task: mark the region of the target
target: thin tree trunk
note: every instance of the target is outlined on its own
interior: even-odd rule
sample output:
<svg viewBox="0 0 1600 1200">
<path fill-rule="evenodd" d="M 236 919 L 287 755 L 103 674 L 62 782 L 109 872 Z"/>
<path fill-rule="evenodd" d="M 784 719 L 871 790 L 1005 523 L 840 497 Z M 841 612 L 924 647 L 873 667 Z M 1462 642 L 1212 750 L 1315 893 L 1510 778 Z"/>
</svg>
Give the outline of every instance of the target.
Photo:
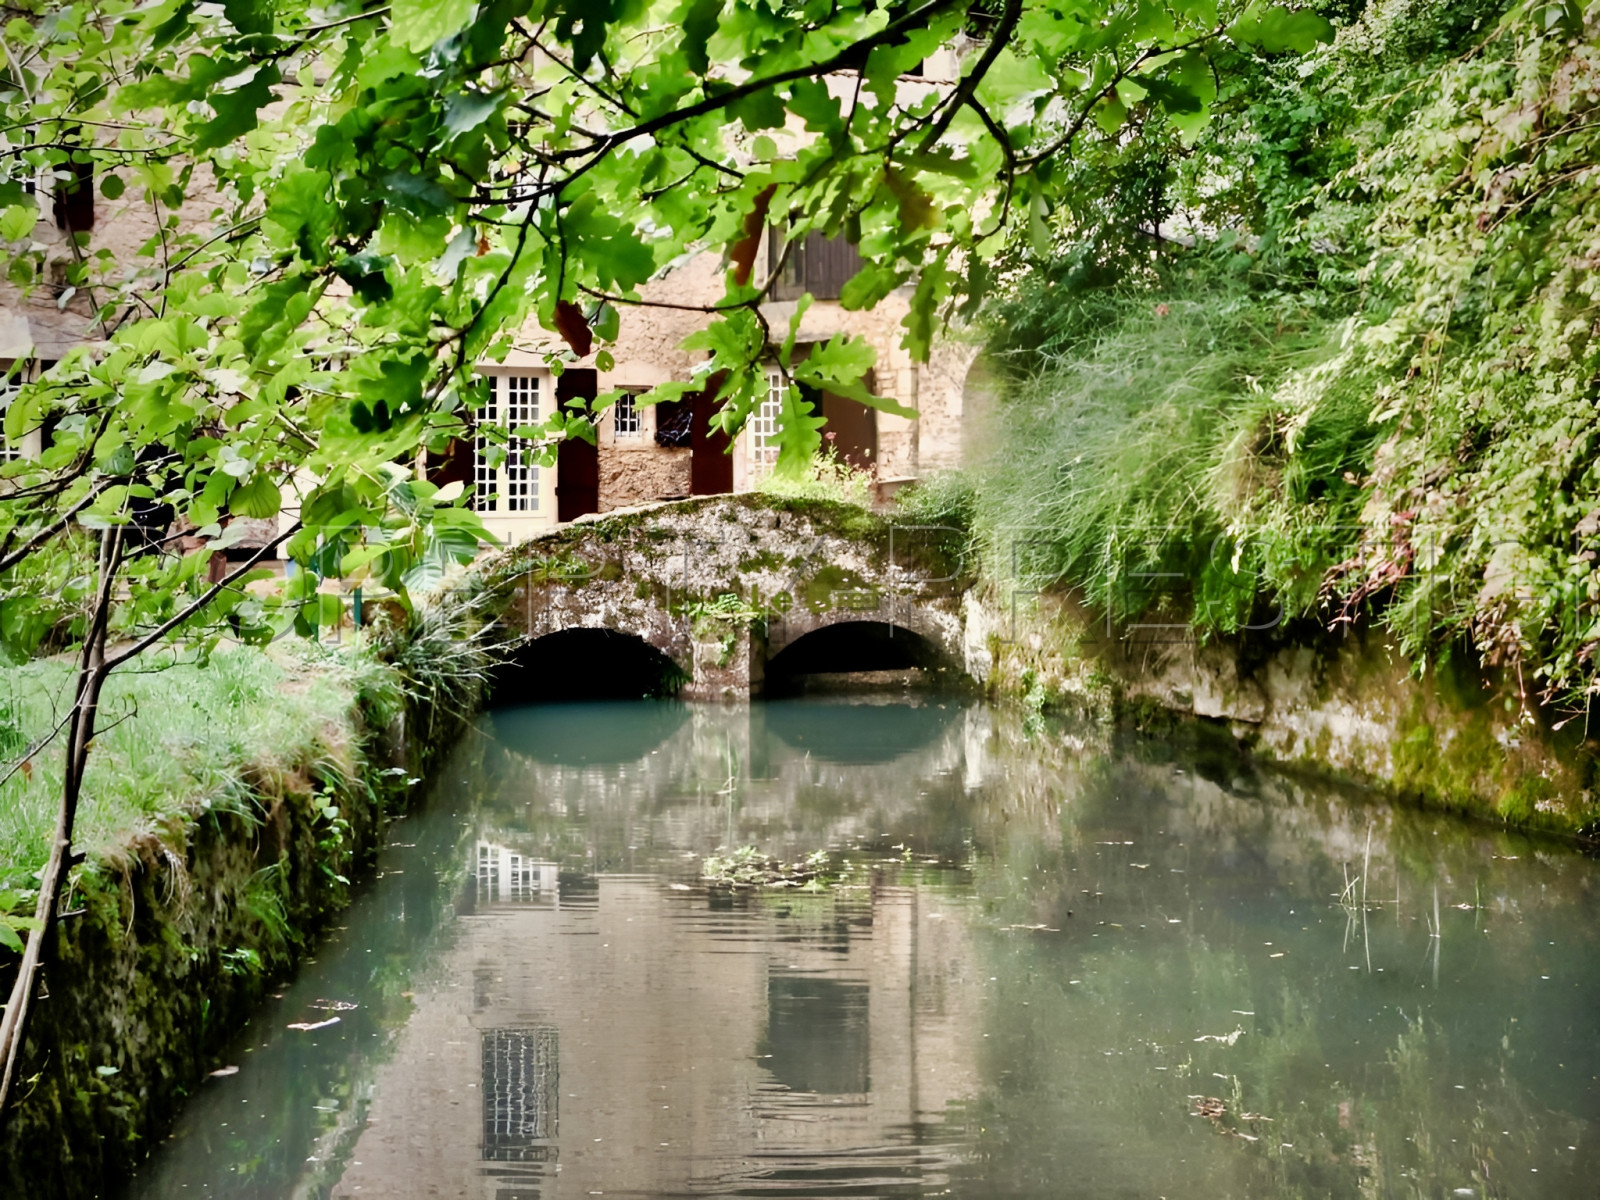
<svg viewBox="0 0 1600 1200">
<path fill-rule="evenodd" d="M 50 854 L 43 871 L 35 916 L 39 926 L 29 935 L 22 961 L 0 1024 L 0 1122 L 4 1121 L 21 1053 L 25 1023 L 34 992 L 44 944 L 52 932 L 64 882 L 69 871 L 74 826 L 91 741 L 94 735 L 99 697 L 109 668 L 105 651 L 114 586 L 122 560 L 123 532 L 120 527 L 103 532 L 100 553 L 100 578 L 80 658 L 72 713 L 68 729 L 65 769 L 58 817 Z"/>
</svg>

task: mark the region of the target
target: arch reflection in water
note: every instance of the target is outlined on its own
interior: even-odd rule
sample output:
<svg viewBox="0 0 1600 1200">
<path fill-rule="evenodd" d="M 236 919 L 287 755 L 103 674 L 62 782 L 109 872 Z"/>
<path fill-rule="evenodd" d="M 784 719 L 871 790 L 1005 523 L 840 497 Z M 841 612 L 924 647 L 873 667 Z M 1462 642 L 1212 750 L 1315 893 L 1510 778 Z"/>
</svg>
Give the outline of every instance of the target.
<svg viewBox="0 0 1600 1200">
<path fill-rule="evenodd" d="M 618 765 L 639 762 L 673 736 L 688 719 L 688 708 L 680 703 L 664 702 L 641 707 L 635 702 L 598 700 L 579 704 L 525 705 L 495 709 L 488 719 L 495 740 L 518 756 L 553 765 L 569 766 Z"/>
<path fill-rule="evenodd" d="M 963 712 L 961 705 L 926 700 L 921 703 L 884 703 L 871 705 L 870 714 L 864 712 L 864 700 L 828 700 L 820 698 L 799 698 L 762 705 L 753 718 L 785 745 L 824 762 L 860 765 L 888 763 L 905 756 L 923 753 L 941 741 Z"/>
</svg>

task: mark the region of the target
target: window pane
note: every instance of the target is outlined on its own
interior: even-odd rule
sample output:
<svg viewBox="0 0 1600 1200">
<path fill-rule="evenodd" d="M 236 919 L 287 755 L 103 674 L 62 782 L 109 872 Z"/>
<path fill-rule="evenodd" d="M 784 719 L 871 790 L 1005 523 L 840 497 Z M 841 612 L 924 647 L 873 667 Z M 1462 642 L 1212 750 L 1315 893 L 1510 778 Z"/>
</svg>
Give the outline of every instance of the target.
<svg viewBox="0 0 1600 1200">
<path fill-rule="evenodd" d="M 540 377 L 532 375 L 488 375 L 489 400 L 477 413 L 476 460 L 474 478 L 476 488 L 474 507 L 479 513 L 535 512 L 539 505 L 539 467 L 532 461 L 533 445 L 526 439 L 507 435 L 504 444 L 504 461 L 498 469 L 490 465 L 489 452 L 496 444 L 483 430 L 495 426 L 508 432 L 520 426 L 538 424 L 540 404 Z"/>
<path fill-rule="evenodd" d="M 633 393 L 623 393 L 612 408 L 615 437 L 636 437 L 641 431 L 641 415 Z"/>
<path fill-rule="evenodd" d="M 763 473 L 776 463 L 779 451 L 777 442 L 778 420 L 786 388 L 780 371 L 772 370 L 768 372 L 768 394 L 748 420 L 749 440 L 751 463 L 758 473 Z"/>
<path fill-rule="evenodd" d="M 531 462 L 531 444 L 524 439 L 513 437 L 508 440 L 504 488 L 505 510 L 516 512 L 536 511 L 538 504 L 538 467 Z M 537 423 L 539 417 L 539 379 L 535 376 L 506 376 L 506 425 L 508 430 Z"/>
</svg>

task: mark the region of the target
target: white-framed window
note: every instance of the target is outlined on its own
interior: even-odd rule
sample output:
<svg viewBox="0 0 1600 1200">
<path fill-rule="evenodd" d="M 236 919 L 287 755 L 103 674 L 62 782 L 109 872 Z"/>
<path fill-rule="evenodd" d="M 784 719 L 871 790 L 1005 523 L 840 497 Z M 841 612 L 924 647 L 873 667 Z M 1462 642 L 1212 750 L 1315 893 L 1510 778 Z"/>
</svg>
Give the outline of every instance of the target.
<svg viewBox="0 0 1600 1200">
<path fill-rule="evenodd" d="M 489 400 L 477 415 L 477 423 L 474 508 L 481 513 L 504 513 L 537 512 L 539 508 L 539 468 L 533 460 L 532 443 L 524 438 L 509 436 L 509 432 L 521 426 L 537 424 L 540 418 L 540 376 L 534 375 L 492 374 L 487 376 L 489 384 Z M 504 459 L 498 467 L 492 465 L 490 452 L 496 441 L 481 430 L 490 425 L 507 431 Z"/>
<path fill-rule="evenodd" d="M 746 425 L 750 450 L 750 462 L 756 473 L 763 473 L 776 463 L 779 452 L 777 437 L 779 416 L 787 386 L 780 371 L 773 369 L 767 372 L 768 393 L 750 417 Z"/>
<path fill-rule="evenodd" d="M 626 391 L 619 396 L 612 408 L 614 436 L 618 438 L 638 438 L 642 432 L 642 413 L 638 406 L 636 392 Z"/>
<path fill-rule="evenodd" d="M 13 375 L 13 363 L 2 363 L 0 367 L 0 422 L 3 422 L 4 416 L 21 386 L 21 379 Z M 10 442 L 0 427 L 0 463 L 15 461 L 22 457 L 21 446 Z"/>
</svg>

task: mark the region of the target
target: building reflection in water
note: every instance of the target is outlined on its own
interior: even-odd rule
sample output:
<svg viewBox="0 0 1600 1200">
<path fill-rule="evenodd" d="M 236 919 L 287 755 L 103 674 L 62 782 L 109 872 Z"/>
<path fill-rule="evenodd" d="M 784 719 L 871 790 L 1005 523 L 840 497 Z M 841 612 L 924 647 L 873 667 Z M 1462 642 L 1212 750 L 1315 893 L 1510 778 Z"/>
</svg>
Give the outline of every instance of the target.
<svg viewBox="0 0 1600 1200">
<path fill-rule="evenodd" d="M 920 1197 L 947 1188 L 970 1152 L 963 1110 L 977 1089 L 984 977 L 975 971 L 961 867 L 947 865 L 965 851 L 966 826 L 944 819 L 965 784 L 966 713 L 916 723 L 896 712 L 876 724 L 930 735 L 885 762 L 838 764 L 813 753 L 815 730 L 796 720 L 782 738 L 766 727 L 773 711 L 701 709 L 647 758 L 628 766 L 550 764 L 507 749 L 464 855 L 469 899 L 376 1080 L 366 1125 L 331 1196 L 336 1200 L 382 1195 L 393 1200 L 552 1200 L 593 1195 L 749 1197 L 781 1190 L 808 1195 Z M 699 861 L 719 844 L 759 843 L 782 855 L 902 839 L 945 852 L 935 861 L 897 862 L 829 894 L 729 894 L 699 880 Z M 726 791 L 731 763 L 744 764 L 735 800 Z M 840 723 L 830 707 L 815 718 L 831 737 Z"/>
<path fill-rule="evenodd" d="M 492 1162 L 546 1162 L 554 1157 L 553 1139 L 557 1136 L 559 1095 L 559 1032 L 549 1025 L 523 1028 L 496 1028 L 482 1032 L 482 1087 L 484 1120 L 482 1160 Z"/>
<path fill-rule="evenodd" d="M 480 906 L 500 904 L 559 906 L 559 866 L 555 862 L 531 858 L 505 845 L 490 841 L 479 840 L 476 849 L 476 899 Z"/>
</svg>

